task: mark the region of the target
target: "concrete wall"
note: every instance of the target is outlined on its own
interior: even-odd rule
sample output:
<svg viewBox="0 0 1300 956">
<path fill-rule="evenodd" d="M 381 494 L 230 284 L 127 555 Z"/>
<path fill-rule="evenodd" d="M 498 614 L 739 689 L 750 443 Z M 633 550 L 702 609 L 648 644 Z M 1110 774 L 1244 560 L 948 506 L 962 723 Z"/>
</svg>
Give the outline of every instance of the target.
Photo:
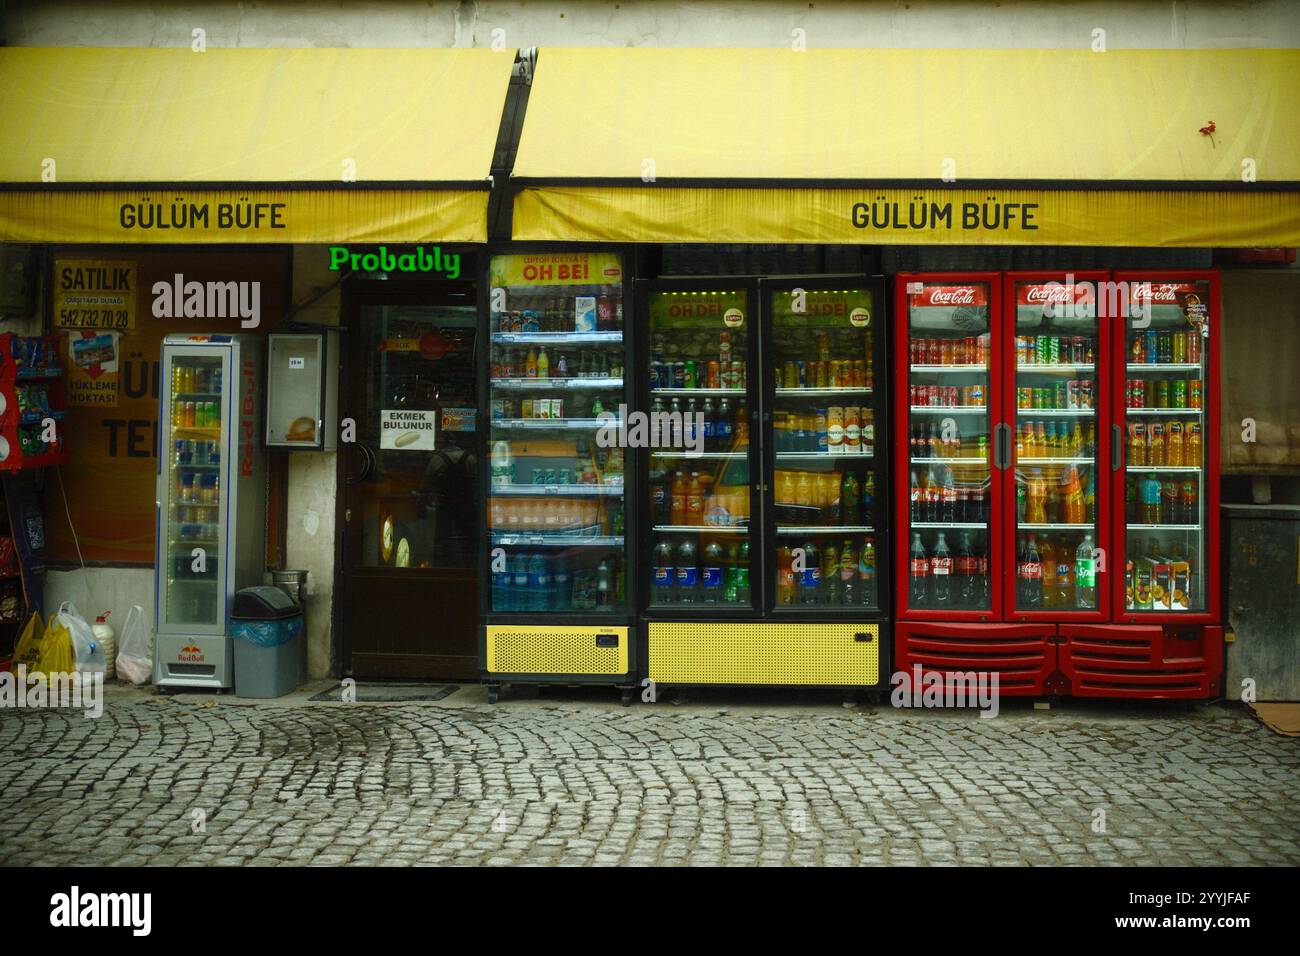
<svg viewBox="0 0 1300 956">
<path fill-rule="evenodd" d="M 311 677 L 323 677 L 330 673 L 335 544 L 336 453 L 308 452 L 290 452 L 287 513 L 287 567 L 308 570 L 305 613 L 308 638 L 308 666 Z M 339 320 L 341 293 L 335 283 L 338 274 L 329 272 L 323 247 L 301 246 L 294 249 L 292 302 L 296 305 L 314 299 L 322 290 L 331 289 L 308 307 L 293 315 L 293 320 L 336 325 Z"/>
<path fill-rule="evenodd" d="M 211 3 L 95 2 L 19 2 L 7 3 L 6 42 L 12 45 L 189 46 L 194 28 L 205 29 L 207 44 L 220 47 L 332 47 L 491 46 L 495 40 L 507 47 L 550 46 L 788 46 L 794 29 L 805 30 L 807 44 L 846 47 L 1012 47 L 1061 48 L 1089 46 L 1094 28 L 1106 29 L 1107 46 L 1114 48 L 1280 47 L 1300 45 L 1300 22 L 1293 0 L 1237 0 L 1233 2 L 968 2 L 912 3 L 830 0 L 813 3 L 777 3 L 764 0 L 686 3 L 622 0 L 618 2 L 403 2 L 396 0 L 350 4 L 315 2 Z"/>
</svg>

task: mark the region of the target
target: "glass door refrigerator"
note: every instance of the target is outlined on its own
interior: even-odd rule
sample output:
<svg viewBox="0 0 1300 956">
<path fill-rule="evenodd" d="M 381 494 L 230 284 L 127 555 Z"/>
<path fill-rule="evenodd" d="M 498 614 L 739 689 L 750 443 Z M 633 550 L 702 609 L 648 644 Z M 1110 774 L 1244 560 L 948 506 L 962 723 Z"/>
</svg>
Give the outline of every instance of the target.
<svg viewBox="0 0 1300 956">
<path fill-rule="evenodd" d="M 485 580 L 489 581 L 480 646 L 481 677 L 493 702 L 504 683 L 619 685 L 625 704 L 631 702 L 637 665 L 632 629 L 635 581 L 629 573 L 634 533 L 627 520 L 629 442 L 625 426 L 630 397 L 622 255 L 605 252 L 534 252 L 492 256 L 490 266 L 487 340 L 490 344 L 484 370 L 489 404 L 487 435 Z"/>
<path fill-rule="evenodd" d="M 1112 625 L 1061 624 L 1060 666 L 1073 695 L 1140 698 L 1205 698 L 1220 693 L 1224 642 L 1220 618 L 1219 483 L 1219 283 L 1217 271 L 1115 273 L 1104 300 L 1128 306 L 1111 309 L 1116 334 L 1109 355 L 1115 371 L 1109 400 L 1113 449 L 1109 498 L 1112 503 L 1109 597 Z"/>
<path fill-rule="evenodd" d="M 1015 377 L 1005 368 L 1010 353 L 1003 347 L 1002 276 L 996 273 L 898 274 L 895 301 L 895 457 L 899 474 L 896 508 L 895 564 L 902 570 L 896 581 L 895 660 L 899 671 L 941 674 L 946 688 L 964 674 L 997 672 L 1002 694 L 1042 694 L 1055 668 L 1051 643 L 1055 630 L 1048 622 L 1007 621 L 1009 572 L 1007 474 L 1014 451 L 1004 392 Z"/>
<path fill-rule="evenodd" d="M 228 627 L 230 604 L 237 589 L 262 584 L 265 552 L 265 479 L 260 430 L 262 341 L 247 335 L 170 335 L 164 339 L 161 357 L 160 447 L 157 490 L 155 683 L 159 688 L 192 687 L 230 688 L 233 684 L 233 665 Z"/>
<path fill-rule="evenodd" d="M 643 619 L 647 675 L 654 685 L 821 685 L 872 689 L 881 683 L 880 631 L 886 611 L 875 558 L 884 535 L 877 503 L 886 483 L 881 461 L 874 454 L 883 420 L 879 367 L 884 344 L 876 314 L 883 300 L 881 285 L 858 276 L 777 282 L 731 279 L 639 282 L 641 353 L 650 356 L 648 380 L 639 407 L 666 425 L 643 452 L 647 480 L 644 526 L 651 552 Z"/>
</svg>

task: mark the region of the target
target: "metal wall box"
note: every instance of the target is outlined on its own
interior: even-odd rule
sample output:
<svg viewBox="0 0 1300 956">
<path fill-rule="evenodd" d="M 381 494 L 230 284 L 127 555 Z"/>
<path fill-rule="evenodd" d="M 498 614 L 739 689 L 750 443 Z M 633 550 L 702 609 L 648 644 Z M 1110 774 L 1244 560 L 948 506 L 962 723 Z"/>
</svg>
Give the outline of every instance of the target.
<svg viewBox="0 0 1300 956">
<path fill-rule="evenodd" d="M 321 451 L 335 451 L 338 439 L 337 398 L 338 383 L 336 338 L 325 332 L 285 332 L 268 334 L 267 408 L 265 441 L 268 447 Z"/>
</svg>

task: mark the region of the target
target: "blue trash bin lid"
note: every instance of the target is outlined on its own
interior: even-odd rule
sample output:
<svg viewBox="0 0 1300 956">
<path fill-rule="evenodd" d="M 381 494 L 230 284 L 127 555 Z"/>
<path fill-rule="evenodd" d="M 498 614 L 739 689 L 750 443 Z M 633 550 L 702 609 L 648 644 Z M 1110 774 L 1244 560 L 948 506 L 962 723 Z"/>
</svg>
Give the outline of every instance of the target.
<svg viewBox="0 0 1300 956">
<path fill-rule="evenodd" d="M 236 592 L 233 601 L 231 617 L 236 620 L 278 620 L 295 616 L 302 611 L 282 589 L 272 586 L 255 586 L 242 589 Z"/>
</svg>

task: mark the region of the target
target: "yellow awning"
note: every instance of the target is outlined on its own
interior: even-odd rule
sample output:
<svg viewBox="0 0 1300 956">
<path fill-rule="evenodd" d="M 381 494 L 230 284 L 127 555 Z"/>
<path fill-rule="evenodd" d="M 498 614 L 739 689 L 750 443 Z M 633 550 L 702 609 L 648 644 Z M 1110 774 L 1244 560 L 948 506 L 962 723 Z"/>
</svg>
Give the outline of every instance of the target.
<svg viewBox="0 0 1300 956">
<path fill-rule="evenodd" d="M 1292 103 L 1300 84 L 1300 50 L 1017 50 L 541 49 L 539 56 L 515 167 L 515 238 L 548 240 L 1099 244 L 1116 245 L 1300 245 L 1300 113 Z M 1038 228 L 983 225 L 961 228 L 967 202 L 1007 207 L 1017 202 L 1039 202 Z M 948 205 L 953 224 L 936 230 L 910 225 L 910 208 Z M 866 228 L 853 221 L 860 202 L 879 212 Z"/>
<path fill-rule="evenodd" d="M 48 242 L 211 242 L 484 241 L 490 167 L 513 60 L 512 53 L 467 49 L 214 49 L 198 54 L 187 49 L 3 48 L 0 56 L 0 240 Z"/>
</svg>

